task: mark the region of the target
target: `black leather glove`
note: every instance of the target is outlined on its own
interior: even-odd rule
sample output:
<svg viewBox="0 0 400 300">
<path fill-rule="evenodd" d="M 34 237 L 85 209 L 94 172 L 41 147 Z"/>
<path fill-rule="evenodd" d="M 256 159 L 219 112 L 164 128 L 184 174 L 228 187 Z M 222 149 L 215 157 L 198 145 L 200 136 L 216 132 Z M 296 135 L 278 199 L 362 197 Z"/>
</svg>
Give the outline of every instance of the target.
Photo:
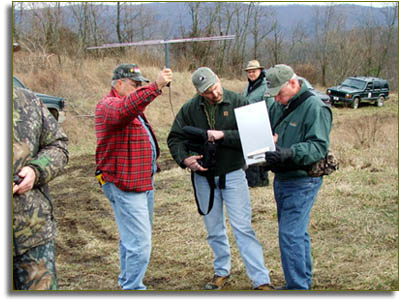
<svg viewBox="0 0 400 300">
<path fill-rule="evenodd" d="M 290 148 L 282 148 L 277 146 L 275 151 L 269 151 L 265 153 L 266 166 L 268 167 L 272 167 L 282 163 L 289 159 L 293 158 L 294 153 L 293 152 Z"/>
</svg>

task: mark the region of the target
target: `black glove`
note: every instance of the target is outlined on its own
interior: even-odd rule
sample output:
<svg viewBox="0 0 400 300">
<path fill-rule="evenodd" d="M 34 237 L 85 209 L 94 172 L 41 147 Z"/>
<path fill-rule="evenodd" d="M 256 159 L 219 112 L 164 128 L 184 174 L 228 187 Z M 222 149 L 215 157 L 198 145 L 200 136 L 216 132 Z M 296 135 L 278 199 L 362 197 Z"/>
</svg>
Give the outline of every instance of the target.
<svg viewBox="0 0 400 300">
<path fill-rule="evenodd" d="M 266 166 L 269 167 L 275 166 L 279 164 L 281 164 L 287 160 L 293 158 L 294 153 L 293 152 L 290 148 L 281 148 L 277 146 L 275 151 L 269 151 L 265 153 Z"/>
</svg>

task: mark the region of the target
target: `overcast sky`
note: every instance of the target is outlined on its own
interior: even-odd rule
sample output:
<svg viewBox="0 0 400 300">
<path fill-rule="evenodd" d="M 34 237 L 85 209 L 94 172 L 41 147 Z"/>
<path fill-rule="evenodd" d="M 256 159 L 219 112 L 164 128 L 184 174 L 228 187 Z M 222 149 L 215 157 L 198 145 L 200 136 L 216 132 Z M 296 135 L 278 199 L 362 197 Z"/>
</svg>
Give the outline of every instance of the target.
<svg viewBox="0 0 400 300">
<path fill-rule="evenodd" d="M 395 2 L 368 1 L 358 1 L 354 2 L 342 1 L 305 1 L 307 2 L 301 1 L 281 1 L 277 2 L 263 1 L 259 3 L 263 5 L 295 5 L 293 4 L 300 5 L 318 5 L 341 4 L 352 4 L 368 6 L 382 7 Z M 131 2 L 133 3 L 142 4 L 148 2 L 170 2 L 170 0 L 166 1 L 140 1 L 142 2 L 137 1 Z M 116 2 L 103 2 L 103 4 L 116 5 Z M 36 6 L 38 5 L 37 1 L 26 1 L 27 3 L 32 2 L 36 2 Z M 46 1 L 43 1 L 43 5 L 46 6 Z M 243 1 L 230 1 L 233 2 L 245 2 Z M 65 2 L 73 2 L 71 1 L 62 1 Z M 189 2 L 187 1 L 179 1 L 180 2 Z M 97 1 L 100 3 L 103 1 Z M 177 1 L 171 0 L 172 1 L 177 2 Z M 230 2 L 229 0 L 225 2 Z"/>
<path fill-rule="evenodd" d="M 328 1 L 314 2 L 316 1 L 303 2 L 291 1 L 271 2 L 267 1 L 269 2 L 264 2 L 261 4 L 266 5 L 287 5 L 291 4 L 304 5 L 328 5 L 333 3 L 336 4 L 352 4 L 359 5 L 368 6 L 381 7 L 395 2 L 384 2 L 376 1 L 372 2 L 366 1 L 351 2 L 343 1 L 336 2 Z"/>
</svg>

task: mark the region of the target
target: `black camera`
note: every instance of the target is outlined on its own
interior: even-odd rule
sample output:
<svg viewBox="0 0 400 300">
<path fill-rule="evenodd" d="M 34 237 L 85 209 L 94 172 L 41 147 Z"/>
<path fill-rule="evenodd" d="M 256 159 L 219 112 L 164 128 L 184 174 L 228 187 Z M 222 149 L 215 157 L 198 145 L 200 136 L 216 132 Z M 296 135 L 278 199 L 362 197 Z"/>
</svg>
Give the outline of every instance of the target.
<svg viewBox="0 0 400 300">
<path fill-rule="evenodd" d="M 184 126 L 183 130 L 188 138 L 186 145 L 188 149 L 204 156 L 199 160 L 199 164 L 204 168 L 211 169 L 215 167 L 217 161 L 216 159 L 218 143 L 208 141 L 207 131 L 202 129 L 190 126 Z"/>
<path fill-rule="evenodd" d="M 24 177 L 20 177 L 19 175 L 13 175 L 13 182 L 18 185 L 19 184 L 22 182 L 23 178 Z"/>
<path fill-rule="evenodd" d="M 208 142 L 204 144 L 203 149 L 204 147 L 203 153 L 200 153 L 204 156 L 203 157 L 199 162 L 202 167 L 210 169 L 211 168 L 215 167 L 216 163 L 217 144 L 212 142 Z"/>
</svg>

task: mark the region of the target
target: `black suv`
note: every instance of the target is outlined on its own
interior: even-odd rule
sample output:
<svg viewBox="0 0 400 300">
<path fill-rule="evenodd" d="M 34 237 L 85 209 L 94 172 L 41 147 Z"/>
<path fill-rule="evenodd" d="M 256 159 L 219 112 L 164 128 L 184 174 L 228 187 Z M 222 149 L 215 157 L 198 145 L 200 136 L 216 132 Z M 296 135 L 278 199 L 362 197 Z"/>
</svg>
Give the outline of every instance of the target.
<svg viewBox="0 0 400 300">
<path fill-rule="evenodd" d="M 357 109 L 361 101 L 366 101 L 374 103 L 377 107 L 381 107 L 384 105 L 384 101 L 389 98 L 389 85 L 387 81 L 383 79 L 372 77 L 350 77 L 345 80 L 338 86 L 332 87 L 327 89 L 327 94 L 330 96 L 332 104 L 340 103 L 344 103 L 346 105 L 350 105 L 353 109 Z"/>
<path fill-rule="evenodd" d="M 59 116 L 59 112 L 63 109 L 65 105 L 65 101 L 64 98 L 34 92 L 34 93 L 46 106 L 51 113 L 55 118 L 58 122 Z M 15 76 L 13 76 L 13 86 L 22 88 L 27 89 L 29 89 Z"/>
</svg>

